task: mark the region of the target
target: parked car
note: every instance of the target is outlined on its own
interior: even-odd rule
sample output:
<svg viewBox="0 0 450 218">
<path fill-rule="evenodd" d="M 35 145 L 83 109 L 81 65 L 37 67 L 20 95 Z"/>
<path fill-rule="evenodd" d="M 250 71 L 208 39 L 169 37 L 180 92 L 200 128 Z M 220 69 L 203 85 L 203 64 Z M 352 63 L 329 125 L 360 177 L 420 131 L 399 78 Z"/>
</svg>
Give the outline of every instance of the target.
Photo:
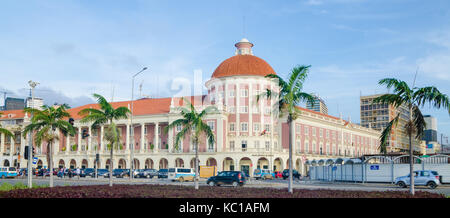
<svg viewBox="0 0 450 218">
<path fill-rule="evenodd" d="M 136 177 L 141 178 L 153 178 L 154 176 L 158 176 L 158 171 L 157 171 L 154 169 L 141 169 L 143 170 L 139 170 L 138 175 L 137 173 Z"/>
<path fill-rule="evenodd" d="M 160 169 L 158 172 L 158 178 L 168 178 L 168 169 Z"/>
<path fill-rule="evenodd" d="M 274 174 L 275 174 L 275 178 L 282 178 L 283 176 L 282 177 L 282 172 L 278 171 L 275 171 Z"/>
<path fill-rule="evenodd" d="M 98 169 L 97 171 L 98 177 L 104 176 L 106 173 L 109 173 L 109 170 L 107 169 Z M 95 170 L 92 174 L 92 176 L 90 175 L 91 177 L 95 177 Z"/>
<path fill-rule="evenodd" d="M 269 179 L 274 179 L 275 175 L 276 174 L 272 172 L 268 169 L 255 169 L 254 172 L 253 176 L 256 180 L 260 179 L 264 180 Z"/>
<path fill-rule="evenodd" d="M 246 177 L 244 172 L 238 171 L 222 171 L 217 174 L 217 176 L 213 176 L 208 178 L 209 179 L 205 182 L 210 186 L 230 185 L 236 187 L 239 185 L 242 186 L 246 183 Z"/>
<path fill-rule="evenodd" d="M 439 185 L 441 184 L 440 181 L 441 178 L 438 172 L 429 170 L 423 170 L 421 171 L 414 171 L 414 185 L 423 186 L 427 186 L 432 189 L 434 189 Z M 395 180 L 395 184 L 403 188 L 405 188 L 410 185 L 410 175 L 408 174 L 407 176 L 397 177 Z"/>
<path fill-rule="evenodd" d="M 131 176 L 130 175 L 130 170 L 128 169 L 114 169 L 113 172 L 113 176 L 117 178 L 122 178 Z"/>
<path fill-rule="evenodd" d="M 84 177 L 88 176 L 95 177 L 95 169 L 93 168 L 84 168 L 86 169 L 82 169 L 80 175 L 80 177 Z"/>
<path fill-rule="evenodd" d="M 285 169 L 284 171 L 283 169 L 282 175 L 283 179 L 285 179 L 289 178 L 289 169 Z M 300 179 L 301 175 L 297 170 L 293 169 L 292 170 L 294 180 L 295 178 Z"/>
</svg>

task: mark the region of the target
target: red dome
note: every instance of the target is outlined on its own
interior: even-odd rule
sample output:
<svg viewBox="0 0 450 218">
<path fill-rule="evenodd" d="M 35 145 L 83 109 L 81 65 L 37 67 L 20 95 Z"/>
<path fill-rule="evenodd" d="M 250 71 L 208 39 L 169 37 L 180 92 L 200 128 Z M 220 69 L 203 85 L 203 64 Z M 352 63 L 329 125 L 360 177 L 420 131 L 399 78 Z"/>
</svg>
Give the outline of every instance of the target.
<svg viewBox="0 0 450 218">
<path fill-rule="evenodd" d="M 218 78 L 222 77 L 243 75 L 254 76 L 265 76 L 271 74 L 276 74 L 272 67 L 268 63 L 262 59 L 252 55 L 236 55 L 222 62 L 216 69 L 212 75 L 212 78 Z"/>
</svg>

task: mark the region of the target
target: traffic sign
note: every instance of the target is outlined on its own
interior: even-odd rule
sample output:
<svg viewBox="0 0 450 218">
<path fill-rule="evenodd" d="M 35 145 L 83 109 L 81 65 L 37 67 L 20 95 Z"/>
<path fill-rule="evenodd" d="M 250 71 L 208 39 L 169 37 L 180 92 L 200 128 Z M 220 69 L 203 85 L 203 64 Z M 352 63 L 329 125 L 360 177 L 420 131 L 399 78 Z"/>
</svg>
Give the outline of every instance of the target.
<svg viewBox="0 0 450 218">
<path fill-rule="evenodd" d="M 370 170 L 379 170 L 379 165 L 371 165 L 370 168 Z"/>
</svg>

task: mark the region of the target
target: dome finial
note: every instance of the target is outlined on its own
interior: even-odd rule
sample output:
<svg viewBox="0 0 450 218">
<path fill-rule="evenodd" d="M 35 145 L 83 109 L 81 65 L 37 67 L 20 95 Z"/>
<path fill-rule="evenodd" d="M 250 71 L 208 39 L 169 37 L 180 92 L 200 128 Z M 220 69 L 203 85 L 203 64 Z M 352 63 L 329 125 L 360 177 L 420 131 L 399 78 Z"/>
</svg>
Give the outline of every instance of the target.
<svg viewBox="0 0 450 218">
<path fill-rule="evenodd" d="M 237 55 L 253 55 L 252 48 L 254 45 L 245 38 L 243 38 L 240 42 L 236 43 L 235 46 L 237 49 L 235 53 Z"/>
</svg>

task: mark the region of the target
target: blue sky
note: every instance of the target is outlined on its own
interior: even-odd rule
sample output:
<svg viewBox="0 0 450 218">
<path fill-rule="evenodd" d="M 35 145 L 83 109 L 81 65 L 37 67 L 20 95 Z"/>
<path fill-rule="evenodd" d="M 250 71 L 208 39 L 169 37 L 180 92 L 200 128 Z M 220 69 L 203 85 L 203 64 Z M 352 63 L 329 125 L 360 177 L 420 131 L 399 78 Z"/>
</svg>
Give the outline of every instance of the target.
<svg viewBox="0 0 450 218">
<path fill-rule="evenodd" d="M 390 0 L 306 0 L 278 1 L 258 0 L 236 1 L 105 1 L 44 1 L 27 1 L 5 0 L 0 2 L 0 73 L 2 77 L 0 89 L 11 92 L 11 96 L 23 96 L 28 94 L 27 81 L 31 79 L 41 83 L 36 95 L 45 97 L 48 104 L 67 102 L 73 107 L 94 101 L 90 97 L 93 92 L 99 93 L 111 98 L 114 86 L 114 100 L 127 100 L 131 98 L 131 76 L 145 66 L 150 68 L 137 77 L 135 87 L 142 83 L 142 93 L 156 97 L 174 95 L 178 91 L 170 89 L 174 78 L 184 78 L 192 80 L 194 70 L 200 69 L 203 73 L 203 82 L 209 79 L 215 68 L 224 60 L 234 54 L 234 43 L 245 37 L 255 44 L 254 54 L 266 60 L 280 76 L 286 76 L 293 67 L 299 64 L 312 65 L 304 91 L 317 93 L 325 99 L 331 115 L 339 116 L 339 112 L 354 122 L 359 122 L 359 96 L 386 92 L 387 90 L 377 85 L 379 78 L 395 77 L 412 83 L 414 73 L 418 68 L 417 86 L 436 85 L 442 92 L 450 94 L 450 1 Z M 423 111 L 438 118 L 438 130 L 450 136 L 450 117 L 444 110 L 436 110 L 425 107 Z"/>
</svg>

